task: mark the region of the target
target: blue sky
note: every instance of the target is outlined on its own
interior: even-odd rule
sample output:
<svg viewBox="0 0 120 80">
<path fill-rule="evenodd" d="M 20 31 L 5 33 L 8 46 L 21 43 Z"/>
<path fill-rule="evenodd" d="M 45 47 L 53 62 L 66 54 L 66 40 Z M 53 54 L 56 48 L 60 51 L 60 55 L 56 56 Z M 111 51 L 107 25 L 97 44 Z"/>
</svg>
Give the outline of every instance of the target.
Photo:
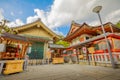
<svg viewBox="0 0 120 80">
<path fill-rule="evenodd" d="M 31 15 L 34 15 L 34 9 L 37 8 L 42 9 L 46 11 L 50 9 L 48 8 L 52 5 L 53 1 L 54 0 L 41 0 L 43 1 L 37 0 L 0 0 L 0 9 L 1 7 L 4 11 L 4 14 L 2 14 L 6 17 L 5 18 L 12 21 L 18 18 L 23 20 L 25 22 L 27 17 Z"/>
<path fill-rule="evenodd" d="M 103 7 L 101 13 L 101 15 L 103 23 L 110 22 L 115 23 L 120 20 L 120 0 L 0 0 L 0 19 L 3 18 L 8 20 L 11 21 L 9 24 L 10 27 L 19 26 L 33 22 L 39 18 L 41 18 L 42 22 L 46 25 L 52 30 L 58 34 L 61 34 L 65 36 L 68 32 L 70 28 L 71 22 L 73 20 L 78 23 L 82 24 L 85 22 L 88 24 L 93 26 L 98 25 L 100 24 L 98 18 L 96 14 L 92 12 L 92 10 L 95 6 L 100 5 Z M 112 3 L 112 7 L 111 5 Z"/>
</svg>

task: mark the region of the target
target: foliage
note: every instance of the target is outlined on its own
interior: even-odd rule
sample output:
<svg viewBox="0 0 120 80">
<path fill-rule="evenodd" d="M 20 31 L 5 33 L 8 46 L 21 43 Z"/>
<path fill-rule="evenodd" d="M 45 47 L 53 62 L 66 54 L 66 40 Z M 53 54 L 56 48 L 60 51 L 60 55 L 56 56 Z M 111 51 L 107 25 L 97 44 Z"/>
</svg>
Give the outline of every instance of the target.
<svg viewBox="0 0 120 80">
<path fill-rule="evenodd" d="M 120 21 L 118 23 L 117 21 L 116 27 L 117 25 L 120 29 Z"/>
<path fill-rule="evenodd" d="M 17 32 L 5 25 L 4 26 L 0 25 L 0 33 L 4 33 L 5 32 L 13 34 L 17 34 Z"/>
<path fill-rule="evenodd" d="M 57 44 L 65 46 L 63 47 L 68 47 L 70 45 L 69 42 L 63 41 L 64 40 L 60 40 L 55 43 Z"/>
</svg>

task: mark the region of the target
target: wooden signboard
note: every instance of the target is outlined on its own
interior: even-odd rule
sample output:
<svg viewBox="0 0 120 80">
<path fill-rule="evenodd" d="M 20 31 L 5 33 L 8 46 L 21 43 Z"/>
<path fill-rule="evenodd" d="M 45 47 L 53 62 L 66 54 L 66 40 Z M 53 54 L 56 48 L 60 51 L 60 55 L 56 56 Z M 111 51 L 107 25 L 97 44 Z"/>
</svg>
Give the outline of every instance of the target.
<svg viewBox="0 0 120 80">
<path fill-rule="evenodd" d="M 91 48 L 88 48 L 89 53 L 95 53 L 95 51 L 94 47 L 89 47 Z"/>
</svg>

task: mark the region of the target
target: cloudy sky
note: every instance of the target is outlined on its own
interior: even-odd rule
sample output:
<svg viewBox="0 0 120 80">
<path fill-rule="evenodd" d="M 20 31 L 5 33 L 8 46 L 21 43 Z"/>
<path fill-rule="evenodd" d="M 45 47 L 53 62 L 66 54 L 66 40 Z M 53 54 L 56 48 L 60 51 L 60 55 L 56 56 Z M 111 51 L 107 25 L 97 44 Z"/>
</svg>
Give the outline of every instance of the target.
<svg viewBox="0 0 120 80">
<path fill-rule="evenodd" d="M 9 26 L 13 27 L 14 26 L 18 26 L 33 22 L 39 18 L 41 18 L 41 19 L 45 25 L 46 25 L 52 30 L 57 33 L 65 35 L 68 33 L 71 23 L 72 20 L 76 21 L 78 23 L 82 24 L 85 22 L 90 25 L 98 25 L 100 24 L 99 21 L 97 14 L 93 13 L 92 10 L 95 6 L 100 5 L 103 7 L 100 13 L 102 18 L 103 23 L 110 22 L 115 23 L 119 21 L 120 19 L 120 0 L 0 0 L 0 19 L 6 19 L 10 21 Z"/>
</svg>

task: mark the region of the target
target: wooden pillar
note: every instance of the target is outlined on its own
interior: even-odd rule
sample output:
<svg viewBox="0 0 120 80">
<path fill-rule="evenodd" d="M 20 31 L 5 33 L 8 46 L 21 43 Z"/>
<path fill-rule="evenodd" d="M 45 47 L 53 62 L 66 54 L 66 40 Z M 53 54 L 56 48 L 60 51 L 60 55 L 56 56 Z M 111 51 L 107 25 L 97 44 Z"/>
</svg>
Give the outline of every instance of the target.
<svg viewBox="0 0 120 80">
<path fill-rule="evenodd" d="M 95 65 L 95 63 L 94 54 L 92 52 L 92 64 Z"/>
<path fill-rule="evenodd" d="M 21 56 L 23 59 L 26 54 L 25 50 L 26 51 L 28 46 L 27 42 L 26 45 L 24 42 L 24 46 L 22 43 L 22 51 Z"/>
<path fill-rule="evenodd" d="M 113 29 L 110 23 L 109 25 L 112 33 L 114 33 Z"/>
<path fill-rule="evenodd" d="M 79 65 L 79 48 L 76 49 L 76 50 L 77 62 Z"/>
<path fill-rule="evenodd" d="M 91 53 L 92 57 L 92 65 L 97 65 L 95 63 L 94 54 L 95 52 L 94 47 L 89 47 L 91 48 L 88 48 L 89 53 Z"/>
<path fill-rule="evenodd" d="M 88 65 L 90 65 L 90 61 L 89 52 L 87 48 L 86 58 L 88 62 Z"/>
<path fill-rule="evenodd" d="M 48 42 L 44 42 L 44 48 L 43 59 L 46 59 L 46 55 L 48 48 Z"/>
</svg>

